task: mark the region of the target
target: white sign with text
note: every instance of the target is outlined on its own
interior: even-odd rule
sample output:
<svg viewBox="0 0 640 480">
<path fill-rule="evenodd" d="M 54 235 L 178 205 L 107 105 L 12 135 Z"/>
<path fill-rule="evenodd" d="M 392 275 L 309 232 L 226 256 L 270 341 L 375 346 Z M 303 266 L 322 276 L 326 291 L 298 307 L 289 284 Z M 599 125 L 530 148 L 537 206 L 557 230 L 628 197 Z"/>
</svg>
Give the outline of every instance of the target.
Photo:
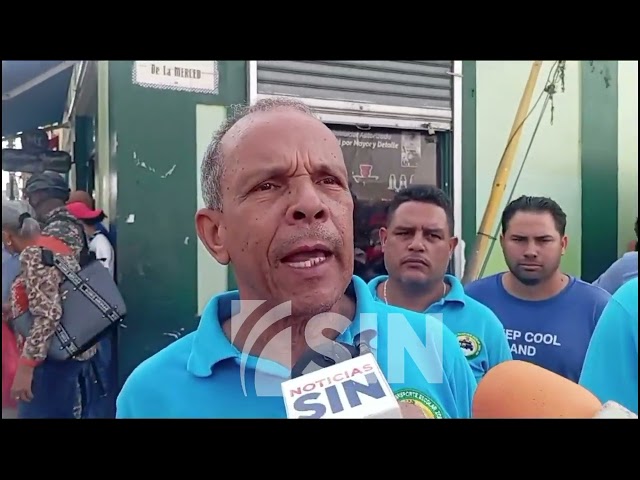
<svg viewBox="0 0 640 480">
<path fill-rule="evenodd" d="M 218 74 L 218 61 L 135 61 L 132 74 L 133 83 L 142 87 L 210 94 L 217 94 L 219 89 Z"/>
</svg>

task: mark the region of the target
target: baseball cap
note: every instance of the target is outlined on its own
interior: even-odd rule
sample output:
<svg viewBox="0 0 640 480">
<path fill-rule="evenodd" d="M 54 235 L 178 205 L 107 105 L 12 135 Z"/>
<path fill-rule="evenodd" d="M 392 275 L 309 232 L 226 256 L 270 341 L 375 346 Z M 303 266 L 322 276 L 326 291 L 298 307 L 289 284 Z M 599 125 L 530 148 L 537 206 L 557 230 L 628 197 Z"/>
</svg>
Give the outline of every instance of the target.
<svg viewBox="0 0 640 480">
<path fill-rule="evenodd" d="M 68 204 L 67 205 L 67 210 L 74 216 L 79 219 L 83 219 L 90 220 L 99 217 L 104 214 L 102 209 L 91 209 L 85 204 L 81 202 L 73 202 Z"/>
</svg>

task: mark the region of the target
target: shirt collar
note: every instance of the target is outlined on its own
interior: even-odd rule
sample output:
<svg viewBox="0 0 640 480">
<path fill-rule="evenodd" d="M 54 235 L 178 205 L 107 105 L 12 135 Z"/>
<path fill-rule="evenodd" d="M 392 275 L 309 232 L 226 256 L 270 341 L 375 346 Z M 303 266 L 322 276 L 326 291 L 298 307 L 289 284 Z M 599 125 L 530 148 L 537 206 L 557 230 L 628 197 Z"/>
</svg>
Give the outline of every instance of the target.
<svg viewBox="0 0 640 480">
<path fill-rule="evenodd" d="M 454 302 L 460 303 L 464 306 L 466 296 L 463 285 L 461 283 L 455 276 L 449 275 L 445 275 L 444 280 L 450 287 L 450 289 L 446 296 L 441 299 L 432 305 L 443 305 L 447 303 Z M 379 301 L 383 301 L 377 296 L 377 286 L 388 279 L 388 275 L 382 275 L 371 280 L 368 285 L 371 294 L 373 298 Z"/>
<path fill-rule="evenodd" d="M 233 300 L 239 301 L 239 292 L 235 290 L 216 295 L 205 307 L 196 331 L 187 365 L 187 370 L 194 375 L 200 377 L 207 377 L 211 375 L 216 364 L 229 359 L 242 359 L 242 354 L 229 340 L 223 332 L 222 323 L 232 316 L 232 310 Z M 354 319 L 348 328 L 338 336 L 337 340 L 346 343 L 352 343 L 355 335 L 360 331 L 371 329 L 377 331 L 377 323 L 375 313 L 378 309 L 366 283 L 355 275 L 347 290 L 348 295 L 355 296 L 356 306 L 356 311 Z M 246 360 L 248 365 L 257 366 L 257 358 L 249 356 Z M 284 376 L 290 375 L 290 371 L 282 367 L 278 373 Z M 371 342 L 371 349 L 377 349 L 377 334 Z"/>
</svg>

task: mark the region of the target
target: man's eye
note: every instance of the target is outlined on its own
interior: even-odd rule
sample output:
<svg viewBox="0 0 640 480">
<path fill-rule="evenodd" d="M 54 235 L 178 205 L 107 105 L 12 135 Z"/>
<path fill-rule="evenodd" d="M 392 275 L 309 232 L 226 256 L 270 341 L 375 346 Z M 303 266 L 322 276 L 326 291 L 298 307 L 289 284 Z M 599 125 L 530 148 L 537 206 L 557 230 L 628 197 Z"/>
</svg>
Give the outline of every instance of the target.
<svg viewBox="0 0 640 480">
<path fill-rule="evenodd" d="M 271 182 L 266 182 L 261 184 L 253 190 L 257 191 L 267 191 L 277 187 L 278 186 Z"/>
<path fill-rule="evenodd" d="M 339 184 L 339 183 L 337 179 L 333 177 L 328 177 L 321 180 L 322 183 L 329 184 L 334 184 L 332 185 Z"/>
</svg>

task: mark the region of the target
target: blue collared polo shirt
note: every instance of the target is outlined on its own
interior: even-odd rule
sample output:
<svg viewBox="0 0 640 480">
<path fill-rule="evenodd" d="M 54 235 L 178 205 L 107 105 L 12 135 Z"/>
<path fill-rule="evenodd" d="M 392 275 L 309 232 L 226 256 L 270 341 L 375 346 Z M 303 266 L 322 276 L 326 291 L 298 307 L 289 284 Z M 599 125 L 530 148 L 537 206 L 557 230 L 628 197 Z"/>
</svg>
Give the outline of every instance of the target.
<svg viewBox="0 0 640 480">
<path fill-rule="evenodd" d="M 287 418 L 279 384 L 290 377 L 290 369 L 272 361 L 242 354 L 223 333 L 222 322 L 231 317 L 231 301 L 240 299 L 237 290 L 215 296 L 206 307 L 197 330 L 173 343 L 139 365 L 126 381 L 117 401 L 117 418 Z M 399 400 L 415 403 L 429 416 L 436 418 L 469 418 L 476 383 L 468 364 L 461 352 L 455 336 L 437 320 L 420 313 L 411 312 L 375 301 L 363 279 L 353 277 L 356 305 L 356 314 L 353 322 L 336 340 L 353 344 L 356 333 L 372 328 L 378 332 L 371 344 L 382 370 Z"/>
<path fill-rule="evenodd" d="M 451 287 L 447 295 L 429 307 L 424 313 L 439 315 L 443 322 L 457 337 L 461 350 L 468 361 L 475 378 L 478 382 L 489 369 L 502 362 L 513 359 L 503 326 L 495 314 L 486 306 L 466 295 L 461 282 L 454 276 L 446 275 L 445 280 Z M 387 280 L 389 276 L 379 276 L 369 282 L 370 291 L 377 301 L 385 302 L 377 296 L 377 286 Z"/>
<path fill-rule="evenodd" d="M 638 281 L 637 277 L 623 284 L 614 294 L 604 309 L 590 341 L 579 383 L 596 395 L 601 402 L 615 401 L 638 415 Z"/>
</svg>

